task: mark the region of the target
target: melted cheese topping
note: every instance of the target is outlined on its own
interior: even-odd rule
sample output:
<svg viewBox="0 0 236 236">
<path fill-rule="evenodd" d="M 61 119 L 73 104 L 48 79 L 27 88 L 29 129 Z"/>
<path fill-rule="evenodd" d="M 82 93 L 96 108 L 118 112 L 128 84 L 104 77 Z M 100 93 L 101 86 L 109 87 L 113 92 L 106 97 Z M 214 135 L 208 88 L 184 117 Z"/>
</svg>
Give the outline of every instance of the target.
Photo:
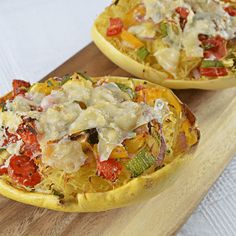
<svg viewBox="0 0 236 236">
<path fill-rule="evenodd" d="M 210 34 L 214 36 L 219 35 L 227 39 L 235 37 L 235 22 L 234 17 L 232 17 L 223 9 L 228 5 L 222 1 L 212 0 L 143 0 L 144 5 L 146 8 L 146 13 L 145 20 L 152 19 L 155 23 L 159 23 L 165 19 L 169 19 L 173 20 L 173 15 L 177 7 L 183 7 L 188 9 L 190 13 L 188 17 L 188 23 L 184 31 L 201 31 L 198 33 L 206 34 Z M 196 22 L 204 20 L 202 24 L 203 28 L 200 30 L 200 27 L 196 27 Z M 209 28 L 206 32 L 204 25 L 207 22 Z"/>
<path fill-rule="evenodd" d="M 178 67 L 180 54 L 179 50 L 178 50 L 174 48 L 164 48 L 159 50 L 154 54 L 157 59 L 158 63 L 167 71 L 174 76 L 176 75 L 176 71 Z M 167 58 L 167 54 L 168 56 L 168 61 Z"/>
<path fill-rule="evenodd" d="M 18 127 L 22 122 L 22 120 L 20 116 L 15 113 L 11 111 L 7 111 L 5 112 L 0 112 L 0 125 L 6 128 L 8 128 L 8 131 L 11 133 L 15 133 L 18 128 Z"/>
<path fill-rule="evenodd" d="M 99 140 L 98 147 L 99 160 L 104 161 L 108 159 L 113 149 L 121 144 L 125 139 L 134 137 L 136 128 L 157 118 L 160 123 L 169 111 L 168 106 L 160 99 L 157 100 L 155 107 L 151 107 L 144 103 L 137 103 L 133 102 L 128 94 L 120 89 L 115 83 L 106 83 L 97 87 L 93 87 L 91 82 L 82 80 L 72 80 L 64 84 L 61 89 L 53 91 L 48 95 L 43 97 L 39 103 L 39 94 L 29 93 L 25 97 L 17 96 L 14 101 L 9 103 L 8 106 L 12 111 L 0 113 L 0 122 L 4 127 L 8 127 L 14 133 L 22 121 L 21 116 L 34 118 L 38 134 L 38 138 L 42 151 L 42 162 L 47 165 L 63 170 L 69 173 L 77 171 L 84 162 L 86 158 L 79 141 L 73 141 L 68 137 L 96 127 Z M 19 143 L 8 147 L 10 153 L 18 152 Z M 36 111 L 32 111 L 32 107 L 40 107 L 44 110 L 40 112 Z M 83 107 L 80 106 L 83 102 Z"/>
<path fill-rule="evenodd" d="M 155 53 L 159 64 L 173 75 L 176 76 L 175 67 L 179 61 L 179 55 L 176 51 L 184 50 L 187 57 L 203 57 L 203 50 L 200 46 L 200 42 L 198 38 L 199 34 L 204 34 L 212 36 L 216 36 L 219 35 L 225 39 L 230 40 L 236 36 L 236 18 L 229 15 L 224 9 L 228 4 L 222 1 L 216 0 L 142 0 L 143 3 L 146 9 L 146 13 L 145 20 L 152 20 L 153 22 L 158 24 L 164 20 L 171 22 L 175 22 L 175 30 L 169 25 L 167 30 L 168 34 L 162 41 L 170 48 L 170 54 L 165 55 L 171 55 L 170 63 L 164 61 L 163 57 L 164 51 Z M 177 7 L 183 7 L 188 9 L 189 13 L 186 24 L 183 30 L 181 29 L 179 16 L 175 11 Z M 139 31 L 131 29 L 130 31 L 137 35 Z M 143 30 L 139 32 L 143 33 Z"/>
<path fill-rule="evenodd" d="M 156 33 L 156 31 L 151 22 L 146 22 L 138 25 L 132 26 L 127 30 L 131 33 L 137 36 L 138 38 L 143 39 L 151 39 L 155 37 Z"/>
<path fill-rule="evenodd" d="M 42 147 L 42 154 L 44 158 L 42 158 L 43 163 L 52 167 L 63 170 L 67 173 L 71 173 L 77 171 L 84 163 L 86 159 L 86 157 L 82 150 L 81 143 L 80 143 L 76 141 L 71 141 L 67 139 L 63 139 L 58 143 L 53 144 L 49 144 L 45 146 Z"/>
</svg>

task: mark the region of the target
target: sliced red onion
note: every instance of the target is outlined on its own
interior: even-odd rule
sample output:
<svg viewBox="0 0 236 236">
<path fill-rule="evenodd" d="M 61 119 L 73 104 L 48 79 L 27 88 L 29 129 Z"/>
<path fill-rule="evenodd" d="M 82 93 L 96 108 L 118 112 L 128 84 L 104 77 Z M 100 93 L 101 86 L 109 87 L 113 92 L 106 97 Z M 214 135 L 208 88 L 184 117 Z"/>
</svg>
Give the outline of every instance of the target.
<svg viewBox="0 0 236 236">
<path fill-rule="evenodd" d="M 162 128 L 160 125 L 161 144 L 160 147 L 160 151 L 157 157 L 157 166 L 162 166 L 164 159 L 167 148 L 166 142 L 163 134 Z"/>
<path fill-rule="evenodd" d="M 198 68 L 194 68 L 196 69 L 192 70 L 192 74 L 194 78 L 194 79 L 199 80 L 201 77 L 200 70 Z"/>
</svg>

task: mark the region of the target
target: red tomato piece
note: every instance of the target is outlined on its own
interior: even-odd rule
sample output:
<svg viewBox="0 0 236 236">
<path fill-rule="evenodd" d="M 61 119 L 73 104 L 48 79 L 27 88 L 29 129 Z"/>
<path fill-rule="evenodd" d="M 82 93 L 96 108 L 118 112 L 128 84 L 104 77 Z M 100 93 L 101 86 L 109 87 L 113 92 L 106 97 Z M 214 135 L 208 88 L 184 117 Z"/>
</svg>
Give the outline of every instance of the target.
<svg viewBox="0 0 236 236">
<path fill-rule="evenodd" d="M 179 14 L 181 18 L 187 18 L 189 14 L 189 10 L 187 8 L 183 7 L 177 7 L 176 9 L 176 13 L 178 13 Z"/>
<path fill-rule="evenodd" d="M 30 83 L 22 80 L 13 80 L 12 84 L 13 88 L 13 95 L 14 97 L 20 94 L 24 95 L 27 91 L 28 89 L 31 85 Z"/>
<path fill-rule="evenodd" d="M 25 186 L 32 187 L 33 187 L 41 181 L 41 177 L 39 173 L 38 172 L 37 167 L 33 160 L 26 156 L 22 155 L 16 155 L 12 156 L 9 163 L 8 172 L 9 176 L 18 183 L 19 183 Z"/>
<path fill-rule="evenodd" d="M 223 67 L 218 67 L 220 68 L 200 68 L 200 72 L 202 76 L 213 77 L 221 76 L 225 76 L 229 74 L 228 73 L 227 69 Z"/>
<path fill-rule="evenodd" d="M 18 127 L 17 132 L 21 138 L 24 143 L 24 144 L 21 149 L 22 154 L 31 157 L 34 153 L 41 152 L 40 146 L 38 142 L 36 128 L 35 130 L 35 125 L 33 120 L 27 120 Z"/>
<path fill-rule="evenodd" d="M 236 16 L 236 8 L 230 6 L 223 9 L 231 16 L 234 17 Z"/>
<path fill-rule="evenodd" d="M 225 39 L 220 36 L 215 36 L 217 37 L 212 37 L 205 39 L 202 40 L 202 44 L 205 49 L 204 54 L 204 58 L 209 58 L 212 56 L 213 56 L 217 59 L 221 59 L 222 58 L 227 54 L 227 50 L 226 46 L 227 42 Z"/>
<path fill-rule="evenodd" d="M 1 166 L 0 169 L 0 176 L 4 174 L 7 174 L 8 172 L 6 167 Z"/>
<path fill-rule="evenodd" d="M 183 7 L 179 7 L 175 9 L 176 13 L 178 13 L 180 17 L 180 25 L 183 30 L 185 26 L 186 25 L 188 16 L 190 12 L 189 11 L 187 8 Z"/>
<path fill-rule="evenodd" d="M 106 179 L 111 181 L 115 181 L 118 177 L 122 169 L 122 165 L 117 161 L 114 159 L 109 159 L 109 160 L 101 162 L 98 161 L 97 163 L 97 167 L 98 175 L 102 176 Z"/>
<path fill-rule="evenodd" d="M 108 28 L 107 29 L 107 36 L 113 36 L 117 35 L 121 33 L 123 28 L 123 23 L 121 19 L 119 18 L 110 18 L 110 24 Z"/>
</svg>

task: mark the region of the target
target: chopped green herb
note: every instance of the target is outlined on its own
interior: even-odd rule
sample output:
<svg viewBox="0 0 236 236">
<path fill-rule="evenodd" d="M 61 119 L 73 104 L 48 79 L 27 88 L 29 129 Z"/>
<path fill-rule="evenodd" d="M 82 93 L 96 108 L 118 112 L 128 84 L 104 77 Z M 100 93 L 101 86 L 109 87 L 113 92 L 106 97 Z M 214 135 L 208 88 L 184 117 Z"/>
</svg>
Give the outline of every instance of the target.
<svg viewBox="0 0 236 236">
<path fill-rule="evenodd" d="M 168 26 L 166 22 L 161 22 L 160 25 L 160 31 L 162 36 L 165 37 L 168 35 Z"/>
<path fill-rule="evenodd" d="M 134 99 L 135 95 L 135 92 L 133 91 L 134 90 L 124 84 L 120 83 L 116 83 L 116 84 L 120 89 L 121 90 L 129 95 L 131 99 Z"/>
<path fill-rule="evenodd" d="M 68 75 L 64 75 L 66 76 L 63 76 L 61 83 L 61 87 L 63 85 L 70 80 L 71 80 L 71 77 Z"/>
<path fill-rule="evenodd" d="M 149 51 L 144 47 L 140 47 L 142 48 L 138 49 L 137 54 L 138 57 L 142 60 L 143 60 L 149 55 Z"/>
<path fill-rule="evenodd" d="M 83 77 L 83 78 L 92 82 L 94 81 L 91 79 L 92 78 L 79 71 L 77 71 L 77 75 L 78 74 Z"/>
<path fill-rule="evenodd" d="M 47 84 L 49 87 L 53 86 L 53 83 L 49 80 L 48 79 Z"/>
<path fill-rule="evenodd" d="M 133 177 L 136 177 L 140 175 L 146 170 L 152 166 L 156 161 L 156 160 L 146 148 L 145 148 L 141 150 L 134 158 L 130 160 L 126 167 L 127 169 L 131 171 Z"/>
<path fill-rule="evenodd" d="M 0 105 L 1 111 L 3 112 L 7 111 L 6 103 L 5 102 L 1 102 Z"/>
<path fill-rule="evenodd" d="M 201 68 L 215 68 L 224 67 L 224 65 L 221 61 L 213 60 L 203 60 L 201 66 Z"/>
<path fill-rule="evenodd" d="M 64 198 L 64 194 L 63 194 L 58 191 L 54 189 L 52 189 L 53 195 L 55 195 L 59 197 L 59 199 L 63 199 Z"/>
</svg>

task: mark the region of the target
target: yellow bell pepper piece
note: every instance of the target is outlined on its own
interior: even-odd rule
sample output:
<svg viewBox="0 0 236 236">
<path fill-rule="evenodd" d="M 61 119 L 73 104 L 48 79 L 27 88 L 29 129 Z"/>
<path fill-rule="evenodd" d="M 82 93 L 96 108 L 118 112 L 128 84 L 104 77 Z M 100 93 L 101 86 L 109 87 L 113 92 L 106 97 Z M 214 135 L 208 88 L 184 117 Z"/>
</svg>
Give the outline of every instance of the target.
<svg viewBox="0 0 236 236">
<path fill-rule="evenodd" d="M 122 40 L 126 42 L 136 49 L 138 49 L 144 46 L 144 43 L 137 38 L 132 34 L 125 30 L 123 30 L 120 36 Z"/>
<path fill-rule="evenodd" d="M 47 95 L 49 95 L 53 89 L 54 90 L 55 90 L 59 88 L 59 82 L 54 79 L 50 79 L 45 82 L 41 83 L 37 83 L 33 85 L 30 89 L 30 92 L 34 92 L 41 93 Z"/>
<path fill-rule="evenodd" d="M 124 147 L 120 146 L 117 146 L 114 150 L 113 148 L 112 154 L 111 152 L 110 158 L 115 158 L 113 159 L 120 158 L 128 158 L 128 154 Z"/>
<path fill-rule="evenodd" d="M 138 5 L 129 11 L 126 15 L 126 16 L 123 21 L 125 27 L 127 27 L 127 28 L 133 25 L 135 25 L 139 23 L 140 22 L 136 19 L 144 17 L 146 14 L 146 9 L 144 5 L 140 4 Z"/>
<path fill-rule="evenodd" d="M 145 145 L 146 138 L 145 140 L 145 135 L 141 134 L 140 134 L 135 137 L 136 138 L 125 140 L 124 144 L 128 153 L 135 154 Z"/>
</svg>

